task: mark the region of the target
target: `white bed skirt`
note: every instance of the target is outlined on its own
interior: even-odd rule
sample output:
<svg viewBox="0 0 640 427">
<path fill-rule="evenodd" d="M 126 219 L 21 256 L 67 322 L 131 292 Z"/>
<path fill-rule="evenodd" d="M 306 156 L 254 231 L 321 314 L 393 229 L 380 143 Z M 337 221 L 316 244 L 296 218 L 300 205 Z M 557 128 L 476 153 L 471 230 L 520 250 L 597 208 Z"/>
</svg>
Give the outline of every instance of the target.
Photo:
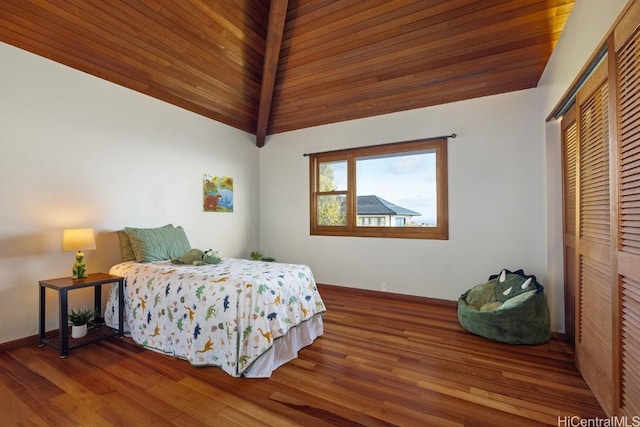
<svg viewBox="0 0 640 427">
<path fill-rule="evenodd" d="M 266 378 L 270 377 L 273 371 L 284 364 L 296 358 L 300 350 L 305 347 L 312 344 L 314 340 L 323 334 L 323 318 L 322 314 L 318 314 L 310 319 L 290 329 L 286 335 L 279 338 L 274 341 L 273 345 L 243 372 L 242 376 L 249 378 Z M 143 346 L 144 348 L 173 357 L 183 358 L 180 355 L 164 352 L 158 349 Z M 107 325 L 113 328 L 117 328 L 117 322 L 107 322 Z M 128 324 L 125 323 L 125 333 L 130 337 Z"/>
<path fill-rule="evenodd" d="M 273 371 L 284 364 L 296 358 L 299 350 L 313 343 L 315 339 L 323 334 L 323 318 L 320 313 L 309 320 L 298 325 L 289 330 L 286 335 L 275 340 L 271 348 L 257 359 L 242 375 L 249 378 L 265 378 L 270 377 Z"/>
</svg>

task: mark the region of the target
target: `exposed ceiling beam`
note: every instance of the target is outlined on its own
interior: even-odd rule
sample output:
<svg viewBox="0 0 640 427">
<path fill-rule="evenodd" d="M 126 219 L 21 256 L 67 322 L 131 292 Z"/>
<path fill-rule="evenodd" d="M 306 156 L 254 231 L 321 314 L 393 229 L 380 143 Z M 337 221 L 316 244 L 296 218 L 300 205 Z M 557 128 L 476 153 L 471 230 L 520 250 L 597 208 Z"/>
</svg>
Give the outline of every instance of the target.
<svg viewBox="0 0 640 427">
<path fill-rule="evenodd" d="M 276 76 L 278 69 L 278 64 L 288 4 L 288 0 L 271 0 L 270 4 L 268 25 L 264 59 L 258 117 L 256 135 L 256 143 L 258 147 L 264 146 L 268 127 Z"/>
</svg>

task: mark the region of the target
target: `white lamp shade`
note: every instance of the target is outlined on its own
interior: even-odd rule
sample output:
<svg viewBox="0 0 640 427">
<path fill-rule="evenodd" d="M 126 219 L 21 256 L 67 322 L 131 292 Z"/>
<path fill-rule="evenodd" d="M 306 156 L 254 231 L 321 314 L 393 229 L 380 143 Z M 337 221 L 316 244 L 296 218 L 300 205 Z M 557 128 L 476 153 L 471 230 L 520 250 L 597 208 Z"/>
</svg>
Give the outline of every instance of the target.
<svg viewBox="0 0 640 427">
<path fill-rule="evenodd" d="M 62 247 L 63 251 L 72 251 L 95 250 L 96 246 L 94 230 L 91 228 L 77 228 L 73 229 L 64 229 L 63 236 Z"/>
</svg>

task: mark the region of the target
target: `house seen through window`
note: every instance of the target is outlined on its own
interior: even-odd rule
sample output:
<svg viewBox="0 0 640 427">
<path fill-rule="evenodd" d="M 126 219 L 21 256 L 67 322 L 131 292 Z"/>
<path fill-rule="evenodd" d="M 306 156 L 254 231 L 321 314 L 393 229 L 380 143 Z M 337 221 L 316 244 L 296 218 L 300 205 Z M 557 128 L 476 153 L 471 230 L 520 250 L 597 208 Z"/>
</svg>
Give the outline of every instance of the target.
<svg viewBox="0 0 640 427">
<path fill-rule="evenodd" d="M 344 150 L 310 155 L 311 179 L 311 234 L 331 235 L 448 239 L 447 196 L 447 172 L 446 139 L 436 139 L 392 144 Z"/>
</svg>

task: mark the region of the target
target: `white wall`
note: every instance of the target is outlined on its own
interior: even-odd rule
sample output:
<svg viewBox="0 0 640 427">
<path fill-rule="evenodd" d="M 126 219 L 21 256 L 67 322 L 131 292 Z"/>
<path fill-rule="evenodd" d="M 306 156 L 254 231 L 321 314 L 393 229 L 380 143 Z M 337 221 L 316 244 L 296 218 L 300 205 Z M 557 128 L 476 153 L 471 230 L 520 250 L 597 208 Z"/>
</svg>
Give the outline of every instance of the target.
<svg viewBox="0 0 640 427">
<path fill-rule="evenodd" d="M 547 279 L 550 286 L 561 289 L 564 281 L 563 256 L 561 145 L 560 121 L 552 121 L 545 124 L 545 120 L 570 86 L 591 56 L 596 51 L 627 2 L 623 0 L 581 0 L 576 3 L 558 43 L 547 65 L 539 82 L 538 89 L 540 100 L 539 122 L 545 125 L 545 139 L 546 201 L 547 210 L 546 225 Z M 560 330 L 564 331 L 564 293 L 556 293 L 550 302 L 554 311 L 559 313 Z"/>
<path fill-rule="evenodd" d="M 119 260 L 119 244 L 114 231 L 126 226 L 153 227 L 169 223 L 183 225 L 194 247 L 219 249 L 227 256 L 246 257 L 249 251 L 258 247 L 259 185 L 259 153 L 254 136 L 4 44 L 0 43 L 0 242 L 0 343 L 37 334 L 38 308 L 38 280 L 70 275 L 74 254 L 61 252 L 62 229 L 70 227 L 94 227 L 97 234 L 97 251 L 87 251 L 86 260 L 89 271 L 105 271 Z M 202 173 L 234 177 L 235 207 L 233 213 L 202 213 Z M 48 290 L 47 328 L 57 328 L 56 294 Z M 71 292 L 71 305 L 85 303 L 86 293 L 75 297 Z"/>
<path fill-rule="evenodd" d="M 543 127 L 536 119 L 538 109 L 536 91 L 532 89 L 456 103 L 323 126 L 271 136 L 260 152 L 261 164 L 260 182 L 261 216 L 260 241 L 263 252 L 280 260 L 309 264 L 318 282 L 379 291 L 381 282 L 386 282 L 390 292 L 455 300 L 467 289 L 505 268 L 524 268 L 526 273 L 535 275 L 545 284 L 544 235 L 544 174 Z M 309 160 L 302 153 L 417 139 L 453 133 L 459 137 L 448 140 L 450 237 L 448 241 L 314 236 L 309 236 Z"/>
</svg>

